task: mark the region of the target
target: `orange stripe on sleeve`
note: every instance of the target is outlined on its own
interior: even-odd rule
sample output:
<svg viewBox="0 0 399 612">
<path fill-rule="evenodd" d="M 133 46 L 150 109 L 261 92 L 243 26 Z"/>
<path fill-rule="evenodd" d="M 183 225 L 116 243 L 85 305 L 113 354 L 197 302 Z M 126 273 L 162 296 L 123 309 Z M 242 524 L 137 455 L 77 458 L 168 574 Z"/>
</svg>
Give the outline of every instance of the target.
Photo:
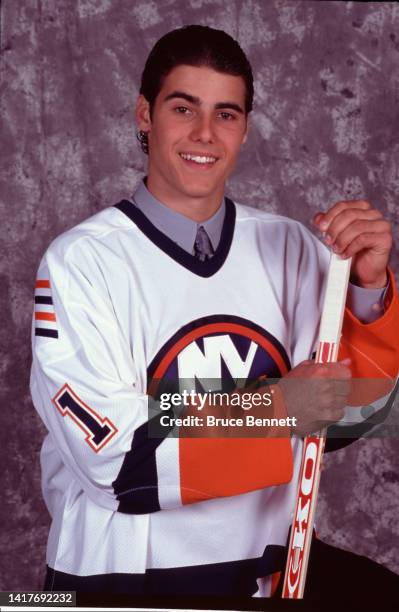
<svg viewBox="0 0 399 612">
<path fill-rule="evenodd" d="M 35 315 L 35 320 L 41 320 L 52 321 L 56 321 L 56 316 L 54 313 L 42 312 L 36 312 Z"/>
<path fill-rule="evenodd" d="M 37 280 L 35 284 L 35 288 L 50 288 L 50 281 L 48 280 Z"/>
</svg>

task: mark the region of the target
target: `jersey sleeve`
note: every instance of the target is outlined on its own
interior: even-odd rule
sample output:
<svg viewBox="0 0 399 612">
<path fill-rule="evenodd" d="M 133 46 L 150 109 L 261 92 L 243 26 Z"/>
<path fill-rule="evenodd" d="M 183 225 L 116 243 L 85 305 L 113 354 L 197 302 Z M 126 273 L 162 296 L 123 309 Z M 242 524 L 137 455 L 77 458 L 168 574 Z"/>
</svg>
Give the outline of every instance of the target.
<svg viewBox="0 0 399 612">
<path fill-rule="evenodd" d="M 33 357 L 31 376 L 31 391 L 34 405 L 47 428 L 52 446 L 69 472 L 93 501 L 104 508 L 134 514 L 153 512 L 218 497 L 235 495 L 273 485 L 289 482 L 292 475 L 292 459 L 290 439 L 206 439 L 150 438 L 148 419 L 148 396 L 136 369 L 126 332 L 117 320 L 105 282 L 91 250 L 82 247 L 73 255 L 56 244 L 49 249 L 39 266 L 35 294 L 35 312 L 32 325 Z"/>
<path fill-rule="evenodd" d="M 349 357 L 353 360 L 352 373 L 353 377 L 381 379 L 387 381 L 397 378 L 399 367 L 399 304 L 398 293 L 394 276 L 391 270 L 388 270 L 389 276 L 389 284 L 385 298 L 385 313 L 376 320 L 370 323 L 364 323 L 357 319 L 349 308 L 345 308 L 345 313 L 339 353 L 339 360 Z"/>
<path fill-rule="evenodd" d="M 348 444 L 354 439 L 375 433 L 378 426 L 384 422 L 389 415 L 398 390 L 399 358 L 399 302 L 397 289 L 393 273 L 389 270 L 389 282 L 384 301 L 385 313 L 373 322 L 365 323 L 359 320 L 347 306 L 345 312 L 338 359 L 351 358 L 352 387 L 344 417 L 340 422 L 329 428 L 327 450 L 334 450 Z"/>
<path fill-rule="evenodd" d="M 384 301 L 385 312 L 373 322 L 365 323 L 357 318 L 351 308 L 350 299 L 345 308 L 338 360 L 351 358 L 352 388 L 344 418 L 337 424 L 328 428 L 327 450 L 335 450 L 374 430 L 375 424 L 386 417 L 396 395 L 395 383 L 399 372 L 399 302 L 394 275 L 389 269 L 389 282 Z M 298 272 L 298 286 L 296 304 L 292 327 L 292 367 L 304 360 L 312 358 L 317 348 L 318 334 L 318 324 L 320 320 L 324 294 L 325 280 L 328 268 L 329 250 L 311 234 L 303 230 L 303 249 Z"/>
</svg>

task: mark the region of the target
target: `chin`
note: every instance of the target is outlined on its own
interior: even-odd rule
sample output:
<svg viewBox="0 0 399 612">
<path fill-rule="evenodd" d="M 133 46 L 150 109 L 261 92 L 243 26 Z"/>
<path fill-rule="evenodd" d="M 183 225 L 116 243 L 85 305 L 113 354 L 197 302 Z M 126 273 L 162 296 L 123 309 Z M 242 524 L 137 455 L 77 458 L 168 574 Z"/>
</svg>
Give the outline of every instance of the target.
<svg viewBox="0 0 399 612">
<path fill-rule="evenodd" d="M 209 197 L 214 194 L 215 190 L 214 189 L 194 188 L 190 189 L 184 188 L 184 192 L 187 197 L 194 198 L 205 198 Z"/>
<path fill-rule="evenodd" d="M 220 189 L 220 182 L 214 183 L 216 182 L 209 183 L 199 182 L 197 183 L 193 181 L 186 180 L 181 183 L 183 192 L 192 197 L 207 197 L 213 194 Z"/>
</svg>

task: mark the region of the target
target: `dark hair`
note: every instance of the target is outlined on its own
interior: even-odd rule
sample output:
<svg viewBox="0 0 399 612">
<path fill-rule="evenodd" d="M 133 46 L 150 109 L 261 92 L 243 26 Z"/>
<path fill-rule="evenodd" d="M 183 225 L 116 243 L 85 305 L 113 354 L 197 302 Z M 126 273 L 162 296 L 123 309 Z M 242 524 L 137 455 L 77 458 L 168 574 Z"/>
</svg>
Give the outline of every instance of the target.
<svg viewBox="0 0 399 612">
<path fill-rule="evenodd" d="M 252 109 L 254 91 L 252 70 L 249 62 L 239 43 L 224 31 L 200 25 L 191 25 L 169 32 L 157 41 L 147 59 L 142 76 L 140 92 L 149 103 L 151 113 L 156 99 L 162 87 L 164 79 L 175 67 L 183 64 L 194 66 L 207 66 L 219 72 L 242 77 L 246 85 L 245 110 L 248 114 Z M 148 138 L 146 132 L 141 131 L 136 134 L 144 152 L 148 154 Z"/>
</svg>

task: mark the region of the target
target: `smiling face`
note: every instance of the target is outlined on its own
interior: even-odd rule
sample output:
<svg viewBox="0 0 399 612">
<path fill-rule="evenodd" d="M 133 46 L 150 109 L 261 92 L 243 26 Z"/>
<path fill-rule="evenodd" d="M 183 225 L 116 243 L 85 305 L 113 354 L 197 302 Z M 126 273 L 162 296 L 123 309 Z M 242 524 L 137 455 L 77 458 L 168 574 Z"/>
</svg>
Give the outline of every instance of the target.
<svg viewBox="0 0 399 612">
<path fill-rule="evenodd" d="M 215 213 L 222 199 L 226 179 L 233 170 L 241 145 L 245 142 L 247 131 L 247 117 L 245 113 L 245 84 L 242 77 L 218 72 L 210 68 L 179 65 L 168 74 L 156 99 L 151 116 L 148 102 L 143 96 L 139 97 L 136 110 L 136 116 L 139 129 L 148 132 L 149 156 L 147 187 L 156 198 L 173 209 L 198 221 L 204 221 Z"/>
</svg>

